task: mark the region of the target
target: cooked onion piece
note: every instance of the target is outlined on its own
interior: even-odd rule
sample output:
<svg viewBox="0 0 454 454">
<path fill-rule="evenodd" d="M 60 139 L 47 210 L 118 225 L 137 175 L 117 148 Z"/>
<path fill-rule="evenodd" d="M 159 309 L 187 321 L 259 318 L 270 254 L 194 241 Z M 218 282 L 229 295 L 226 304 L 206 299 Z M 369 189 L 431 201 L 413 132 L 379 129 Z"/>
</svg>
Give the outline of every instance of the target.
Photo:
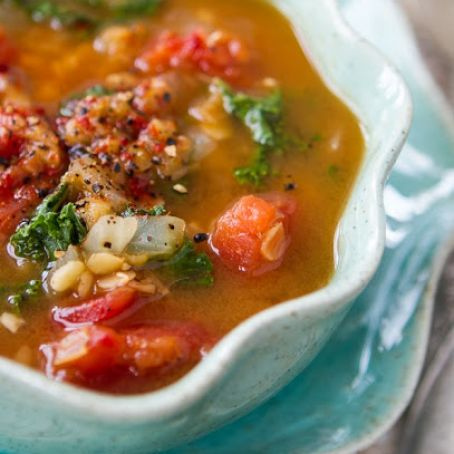
<svg viewBox="0 0 454 454">
<path fill-rule="evenodd" d="M 132 240 L 127 247 L 126 251 L 129 255 L 138 256 L 146 255 L 150 259 L 165 259 L 170 257 L 182 246 L 184 239 L 185 223 L 182 219 L 171 216 L 159 216 L 155 217 L 146 217 L 139 219 L 137 232 Z"/>
<path fill-rule="evenodd" d="M 102 216 L 89 232 L 86 239 L 82 245 L 83 250 L 87 253 L 92 254 L 100 252 L 109 252 L 113 254 L 121 254 L 136 234 L 138 227 L 138 221 L 136 217 L 128 217 L 124 218 L 119 216 Z"/>
</svg>

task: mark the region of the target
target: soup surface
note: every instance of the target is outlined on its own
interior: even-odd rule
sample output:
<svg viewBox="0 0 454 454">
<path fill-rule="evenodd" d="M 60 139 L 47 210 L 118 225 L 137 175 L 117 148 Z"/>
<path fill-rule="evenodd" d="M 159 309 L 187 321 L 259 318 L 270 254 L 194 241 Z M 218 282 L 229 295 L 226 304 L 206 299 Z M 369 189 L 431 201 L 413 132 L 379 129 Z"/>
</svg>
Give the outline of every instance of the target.
<svg viewBox="0 0 454 454">
<path fill-rule="evenodd" d="M 179 378 L 198 362 L 220 337 L 251 315 L 286 300 L 317 290 L 328 283 L 335 267 L 334 245 L 335 231 L 362 159 L 364 142 L 360 126 L 352 113 L 329 91 L 307 59 L 287 20 L 268 4 L 258 1 L 163 0 L 160 4 L 137 2 L 57 2 L 55 10 L 39 10 L 39 2 L 0 2 L 0 283 L 0 354 L 44 371 L 50 377 L 110 393 L 140 393 L 159 388 Z"/>
</svg>

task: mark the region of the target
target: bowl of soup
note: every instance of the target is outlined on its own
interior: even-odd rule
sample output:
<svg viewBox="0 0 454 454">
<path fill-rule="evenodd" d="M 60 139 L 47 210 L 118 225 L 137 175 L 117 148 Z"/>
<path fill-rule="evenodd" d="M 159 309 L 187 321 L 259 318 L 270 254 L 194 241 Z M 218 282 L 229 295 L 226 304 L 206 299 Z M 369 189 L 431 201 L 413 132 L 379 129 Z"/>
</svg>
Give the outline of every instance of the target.
<svg viewBox="0 0 454 454">
<path fill-rule="evenodd" d="M 378 266 L 384 246 L 383 185 L 405 139 L 410 124 L 411 104 L 406 86 L 393 68 L 344 24 L 333 1 L 242 1 L 172 0 L 80 2 L 2 2 L 0 6 L 0 388 L 3 397 L 0 415 L 0 448 L 9 452 L 155 452 L 195 438 L 252 409 L 300 373 L 325 343 Z"/>
</svg>

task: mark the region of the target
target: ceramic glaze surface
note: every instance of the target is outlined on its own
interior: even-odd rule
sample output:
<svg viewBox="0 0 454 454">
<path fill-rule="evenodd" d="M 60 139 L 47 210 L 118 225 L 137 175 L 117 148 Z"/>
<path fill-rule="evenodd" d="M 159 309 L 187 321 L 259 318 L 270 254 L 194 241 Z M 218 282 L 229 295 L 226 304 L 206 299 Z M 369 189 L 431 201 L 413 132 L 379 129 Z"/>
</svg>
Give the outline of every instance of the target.
<svg viewBox="0 0 454 454">
<path fill-rule="evenodd" d="M 383 182 L 405 136 L 409 115 L 409 104 L 406 91 L 399 78 L 380 56 L 356 39 L 340 21 L 333 3 L 327 0 L 313 1 L 282 0 L 276 2 L 294 21 L 295 27 L 326 79 L 349 103 L 364 123 L 368 140 L 367 154 L 361 174 L 341 225 L 339 237 L 340 260 L 337 273 L 331 285 L 322 291 L 264 312 L 244 323 L 224 339 L 201 365 L 175 385 L 151 395 L 131 398 L 106 398 L 49 382 L 44 377 L 3 360 L 0 364 L 0 389 L 2 393 L 2 410 L 0 414 L 0 450 L 15 453 L 83 452 L 88 453 L 150 453 L 184 442 L 246 412 L 276 391 L 304 368 L 320 349 L 349 309 L 350 303 L 371 277 L 380 259 L 384 235 L 381 194 Z M 348 443 L 370 423 L 370 418 L 358 417 L 355 424 L 336 426 L 341 419 L 323 404 L 329 396 L 338 410 L 358 411 L 353 396 L 364 396 L 378 380 L 371 370 L 384 371 L 383 367 L 372 368 L 377 342 L 381 342 L 382 320 L 395 314 L 386 304 L 396 291 L 395 273 L 389 262 L 394 260 L 391 252 L 381 272 L 389 278 L 378 277 L 356 306 L 354 312 L 320 359 L 292 385 L 268 404 L 243 420 L 181 451 L 186 452 L 261 452 L 297 452 L 315 452 Z M 402 227 L 405 233 L 393 249 L 401 261 L 394 263 L 398 270 L 401 264 L 413 264 L 415 272 L 409 268 L 407 285 L 396 289 L 401 292 L 411 288 L 422 263 L 427 275 L 430 262 L 426 259 L 414 264 L 408 255 L 417 236 L 412 217 L 408 220 L 393 219 L 389 227 L 397 231 Z M 414 292 L 408 319 L 417 325 L 418 317 L 410 318 L 426 281 L 420 278 L 418 290 Z M 328 377 L 337 379 L 336 383 L 320 380 L 316 367 L 329 365 Z M 414 337 L 404 335 L 393 338 L 396 346 L 414 345 Z M 396 193 L 407 196 L 411 214 L 413 192 L 406 193 L 399 186 L 399 178 L 393 187 Z M 399 389 L 400 368 L 390 379 L 387 389 Z M 428 190 L 425 171 L 420 175 L 422 183 L 414 182 L 416 191 Z M 431 251 L 440 240 L 441 231 L 432 236 Z M 436 184 L 441 179 L 434 173 L 432 184 Z M 358 370 L 358 358 L 362 358 L 363 369 Z M 372 411 L 371 418 L 378 418 L 377 411 Z M 409 172 L 405 178 L 411 180 L 414 176 Z M 400 326 L 407 329 L 406 319 Z"/>
</svg>

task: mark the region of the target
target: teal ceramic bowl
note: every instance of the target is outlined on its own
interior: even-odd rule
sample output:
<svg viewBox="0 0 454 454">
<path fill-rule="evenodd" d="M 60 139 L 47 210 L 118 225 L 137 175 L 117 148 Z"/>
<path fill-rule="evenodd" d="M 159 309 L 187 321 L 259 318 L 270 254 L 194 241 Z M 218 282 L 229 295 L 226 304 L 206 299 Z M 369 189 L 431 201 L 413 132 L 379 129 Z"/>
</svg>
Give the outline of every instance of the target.
<svg viewBox="0 0 454 454">
<path fill-rule="evenodd" d="M 305 367 L 318 352 L 348 311 L 352 301 L 370 280 L 377 268 L 384 248 L 385 229 L 383 201 L 384 183 L 407 135 L 411 120 L 411 101 L 407 90 L 400 77 L 381 55 L 355 35 L 343 22 L 333 0 L 274 0 L 274 4 L 289 18 L 306 51 L 329 87 L 354 111 L 362 123 L 366 139 L 366 155 L 350 199 L 339 225 L 337 246 L 338 262 L 334 276 L 329 285 L 315 293 L 283 303 L 260 313 L 244 322 L 224 338 L 197 367 L 175 384 L 153 393 L 132 397 L 112 397 L 50 381 L 41 374 L 5 359 L 0 359 L 0 451 L 33 454 L 44 453 L 152 453 L 188 441 L 242 415 L 275 393 Z"/>
</svg>

